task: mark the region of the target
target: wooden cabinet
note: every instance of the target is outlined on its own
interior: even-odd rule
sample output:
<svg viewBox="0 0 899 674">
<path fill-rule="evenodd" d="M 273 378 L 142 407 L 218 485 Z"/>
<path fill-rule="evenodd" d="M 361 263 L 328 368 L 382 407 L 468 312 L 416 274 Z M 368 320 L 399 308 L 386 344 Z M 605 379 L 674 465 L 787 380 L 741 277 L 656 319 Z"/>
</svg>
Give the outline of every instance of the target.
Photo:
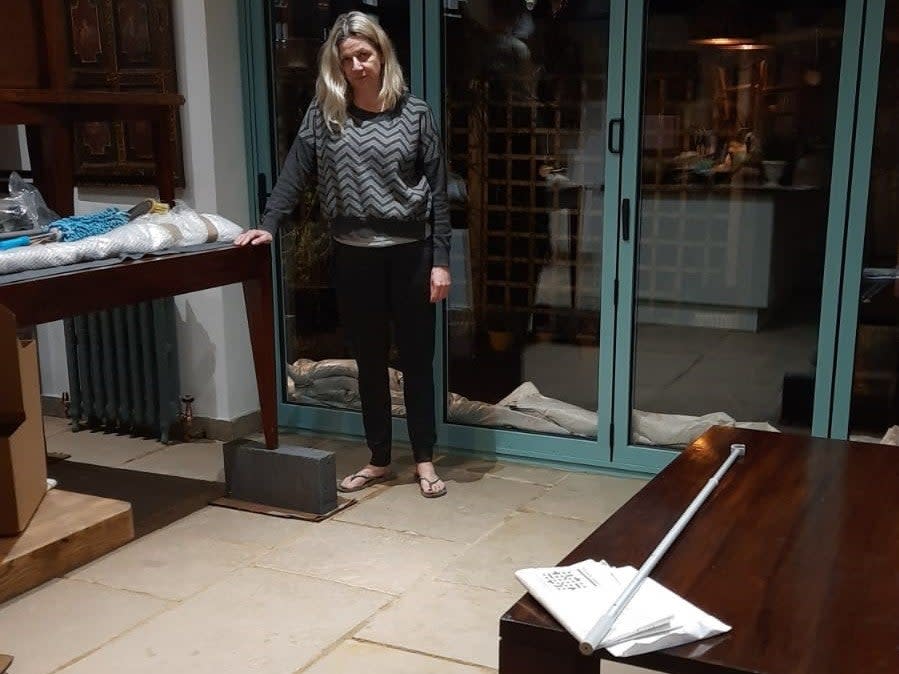
<svg viewBox="0 0 899 674">
<path fill-rule="evenodd" d="M 143 94 L 177 93 L 171 0 L 33 0 L 28 2 L 5 2 L 0 30 L 0 88 L 119 92 Z M 118 183 L 151 184 L 156 183 L 152 128 L 150 121 L 141 119 L 78 121 L 73 128 L 73 150 L 76 183 Z M 171 109 L 171 140 L 175 145 L 175 185 L 185 185 L 176 107 Z"/>
</svg>

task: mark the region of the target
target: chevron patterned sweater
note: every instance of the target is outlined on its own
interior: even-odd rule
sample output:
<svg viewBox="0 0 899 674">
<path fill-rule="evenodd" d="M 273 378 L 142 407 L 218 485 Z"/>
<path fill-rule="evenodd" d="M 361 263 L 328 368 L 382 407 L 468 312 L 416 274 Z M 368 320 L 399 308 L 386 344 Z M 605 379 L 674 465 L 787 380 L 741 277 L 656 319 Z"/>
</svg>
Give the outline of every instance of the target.
<svg viewBox="0 0 899 674">
<path fill-rule="evenodd" d="M 260 227 L 274 234 L 295 208 L 309 179 L 317 175 L 322 215 L 328 219 L 333 237 L 340 242 L 356 246 L 380 247 L 420 240 L 432 235 L 435 266 L 448 266 L 451 230 L 446 199 L 446 178 L 440 139 L 430 107 L 422 100 L 407 94 L 390 112 L 370 113 L 351 106 L 342 132 L 338 134 L 329 131 L 316 101 L 309 106 L 266 207 Z"/>
</svg>

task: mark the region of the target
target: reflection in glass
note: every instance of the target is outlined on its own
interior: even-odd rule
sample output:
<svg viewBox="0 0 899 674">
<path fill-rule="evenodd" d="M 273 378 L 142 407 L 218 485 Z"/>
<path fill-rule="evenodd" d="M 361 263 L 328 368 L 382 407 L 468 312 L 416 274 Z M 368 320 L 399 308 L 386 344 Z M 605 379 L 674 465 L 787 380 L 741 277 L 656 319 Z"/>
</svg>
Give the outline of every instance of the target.
<svg viewBox="0 0 899 674">
<path fill-rule="evenodd" d="M 899 7 L 894 3 L 887 3 L 884 39 L 881 58 L 865 240 L 852 395 L 850 411 L 850 429 L 852 433 L 899 444 L 899 407 L 897 399 L 897 386 L 899 380 L 899 237 L 897 222 L 899 215 L 899 158 L 896 151 L 899 146 L 899 87 L 895 75 L 899 67 Z"/>
<path fill-rule="evenodd" d="M 562 435 L 596 437 L 600 238 L 602 226 L 608 24 L 608 3 L 581 1 L 476 0 L 464 3 L 444 3 L 445 75 L 445 121 L 453 228 L 453 286 L 448 309 L 448 420 L 455 423 L 499 427 Z"/>
<path fill-rule="evenodd" d="M 632 442 L 680 447 L 712 423 L 754 422 L 763 427 L 806 431 L 810 428 L 836 110 L 842 42 L 843 1 L 761 3 L 648 0 L 647 9 L 638 236 L 632 383 Z M 672 430 L 668 434 L 649 433 L 662 425 Z"/>
</svg>

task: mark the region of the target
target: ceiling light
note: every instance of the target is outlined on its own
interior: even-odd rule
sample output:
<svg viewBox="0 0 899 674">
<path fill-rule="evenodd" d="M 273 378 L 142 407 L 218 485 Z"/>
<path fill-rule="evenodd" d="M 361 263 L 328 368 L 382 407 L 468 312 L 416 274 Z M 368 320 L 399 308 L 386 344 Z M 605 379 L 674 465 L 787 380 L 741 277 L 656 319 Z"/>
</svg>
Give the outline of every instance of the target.
<svg viewBox="0 0 899 674">
<path fill-rule="evenodd" d="M 752 43 L 751 38 L 739 37 L 713 37 L 711 38 L 706 38 L 690 40 L 691 44 L 707 46 L 732 47 Z"/>
</svg>

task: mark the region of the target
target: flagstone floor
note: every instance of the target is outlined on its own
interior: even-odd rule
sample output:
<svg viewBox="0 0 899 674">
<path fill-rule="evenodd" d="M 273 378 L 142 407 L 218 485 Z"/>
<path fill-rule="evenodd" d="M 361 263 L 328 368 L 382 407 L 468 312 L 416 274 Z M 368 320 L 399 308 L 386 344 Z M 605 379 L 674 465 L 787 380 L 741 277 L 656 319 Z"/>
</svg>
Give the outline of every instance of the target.
<svg viewBox="0 0 899 674">
<path fill-rule="evenodd" d="M 496 671 L 499 616 L 523 594 L 512 573 L 518 567 L 554 564 L 643 485 L 644 481 L 572 472 L 452 455 L 440 456 L 437 466 L 450 491 L 445 498 L 425 500 L 419 495 L 408 450 L 400 446 L 394 454 L 398 480 L 359 492 L 360 502 L 323 523 L 309 523 L 209 507 L 133 542 L 84 567 L 0 605 L 0 650 L 16 656 L 9 674 L 155 674 L 162 672 L 201 674 L 341 674 L 354 671 L 376 674 L 472 674 Z M 205 479 L 224 479 L 220 444 L 204 441 L 167 446 L 151 441 L 85 432 L 72 434 L 61 419 L 46 418 L 48 450 L 71 453 L 70 460 Z M 282 437 L 283 441 L 335 451 L 339 475 L 365 464 L 368 452 L 354 439 L 311 435 Z M 647 670 L 607 663 L 602 670 L 611 674 L 636 674 Z"/>
</svg>

